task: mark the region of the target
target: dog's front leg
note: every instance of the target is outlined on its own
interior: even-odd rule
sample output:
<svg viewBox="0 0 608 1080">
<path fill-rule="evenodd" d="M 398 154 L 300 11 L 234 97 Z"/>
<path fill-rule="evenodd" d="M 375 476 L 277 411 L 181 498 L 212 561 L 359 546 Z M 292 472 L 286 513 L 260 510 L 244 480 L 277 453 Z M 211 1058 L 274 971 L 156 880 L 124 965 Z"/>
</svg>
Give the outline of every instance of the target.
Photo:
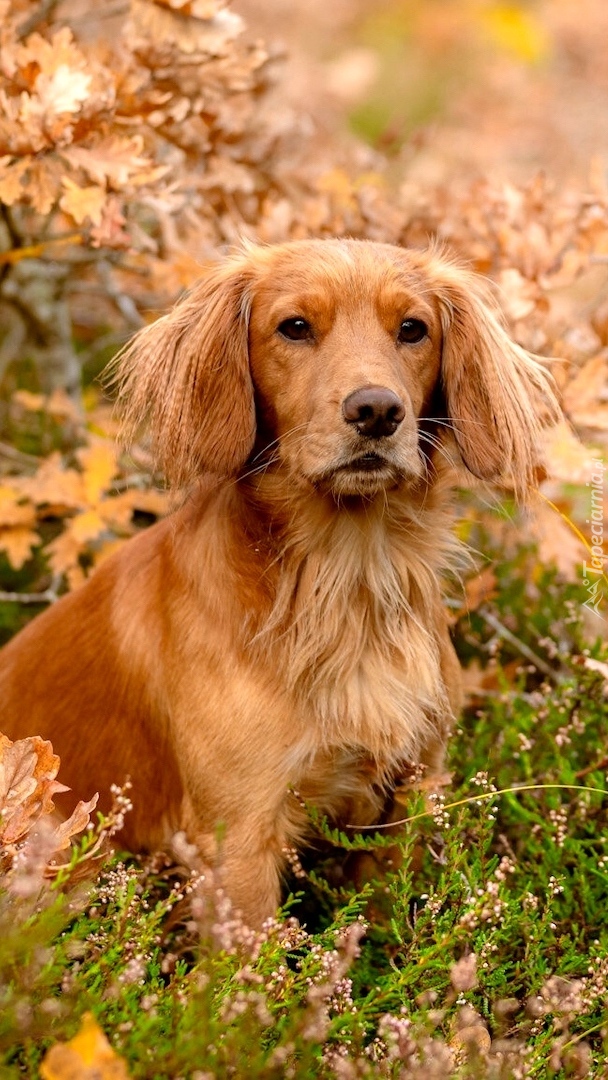
<svg viewBox="0 0 608 1080">
<path fill-rule="evenodd" d="M 225 837 L 215 844 L 215 856 L 203 855 L 201 861 L 202 877 L 200 894 L 204 900 L 202 922 L 204 932 L 216 937 L 221 933 L 221 920 L 240 917 L 247 926 L 258 929 L 267 918 L 276 915 L 281 899 L 281 877 L 285 862 L 285 842 L 278 836 L 261 832 L 255 835 L 248 822 L 228 830 Z M 198 850 L 209 853 L 209 837 L 199 837 Z"/>
</svg>

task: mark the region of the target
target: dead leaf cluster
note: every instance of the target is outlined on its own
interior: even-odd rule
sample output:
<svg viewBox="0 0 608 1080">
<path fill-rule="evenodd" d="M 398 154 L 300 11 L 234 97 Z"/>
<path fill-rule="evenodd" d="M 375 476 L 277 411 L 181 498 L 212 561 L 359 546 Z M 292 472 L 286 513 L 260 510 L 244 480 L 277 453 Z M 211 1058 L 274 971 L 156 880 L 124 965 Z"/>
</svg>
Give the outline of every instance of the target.
<svg viewBox="0 0 608 1080">
<path fill-rule="evenodd" d="M 0 734 L 0 871 L 9 872 L 16 867 L 18 857 L 26 845 L 40 848 L 43 854 L 42 877 L 53 878 L 58 872 L 57 855 L 69 849 L 74 837 L 86 828 L 99 798 L 96 794 L 87 802 L 80 801 L 68 819 L 62 821 L 52 818 L 55 810 L 54 795 L 69 790 L 56 779 L 60 763 L 49 742 L 37 736 L 11 742 L 6 736 Z"/>
</svg>

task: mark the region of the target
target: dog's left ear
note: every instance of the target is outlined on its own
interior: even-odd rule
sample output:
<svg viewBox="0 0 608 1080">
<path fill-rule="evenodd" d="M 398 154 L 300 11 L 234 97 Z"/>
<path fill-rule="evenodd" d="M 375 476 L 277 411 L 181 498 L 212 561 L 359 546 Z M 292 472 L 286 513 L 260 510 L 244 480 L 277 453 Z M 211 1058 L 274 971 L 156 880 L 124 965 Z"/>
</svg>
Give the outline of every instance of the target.
<svg viewBox="0 0 608 1080">
<path fill-rule="evenodd" d="M 493 482 L 509 476 L 518 497 L 523 498 L 536 486 L 537 471 L 542 459 L 540 434 L 544 428 L 558 421 L 561 415 L 553 378 L 539 360 L 513 341 L 504 328 L 500 311 L 486 283 L 480 277 L 438 259 L 435 268 L 443 331 L 442 381 L 448 416 L 463 463 L 476 477 Z"/>
</svg>

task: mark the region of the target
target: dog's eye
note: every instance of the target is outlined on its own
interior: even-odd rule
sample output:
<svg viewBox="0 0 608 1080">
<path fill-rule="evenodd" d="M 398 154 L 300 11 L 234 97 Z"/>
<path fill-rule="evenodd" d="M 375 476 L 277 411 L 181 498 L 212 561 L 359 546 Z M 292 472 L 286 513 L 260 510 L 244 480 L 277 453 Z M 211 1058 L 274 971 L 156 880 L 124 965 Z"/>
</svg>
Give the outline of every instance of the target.
<svg viewBox="0 0 608 1080">
<path fill-rule="evenodd" d="M 412 318 L 403 320 L 399 329 L 398 338 L 399 343 L 403 343 L 412 344 L 420 342 L 428 333 L 428 329 L 426 325 L 422 320 Z"/>
<path fill-rule="evenodd" d="M 295 317 L 284 320 L 278 327 L 278 331 L 282 336 L 294 341 L 310 340 L 313 336 L 312 326 L 303 317 Z"/>
</svg>

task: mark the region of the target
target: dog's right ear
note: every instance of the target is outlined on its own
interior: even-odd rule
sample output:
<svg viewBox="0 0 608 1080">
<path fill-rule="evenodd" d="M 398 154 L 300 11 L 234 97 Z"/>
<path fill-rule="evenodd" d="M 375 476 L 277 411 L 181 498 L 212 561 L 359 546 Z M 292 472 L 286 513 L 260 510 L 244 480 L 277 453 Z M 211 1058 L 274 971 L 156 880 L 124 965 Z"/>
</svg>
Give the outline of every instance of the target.
<svg viewBox="0 0 608 1080">
<path fill-rule="evenodd" d="M 191 481 L 204 472 L 233 476 L 246 461 L 253 447 L 255 436 L 255 413 L 253 388 L 249 368 L 248 343 L 249 279 L 246 256 L 237 256 L 213 268 L 170 313 L 138 332 L 112 364 L 109 382 L 118 388 L 118 404 L 122 417 L 125 440 L 132 440 L 141 424 L 147 422 L 150 428 L 156 457 L 169 482 L 178 486 Z"/>
</svg>

